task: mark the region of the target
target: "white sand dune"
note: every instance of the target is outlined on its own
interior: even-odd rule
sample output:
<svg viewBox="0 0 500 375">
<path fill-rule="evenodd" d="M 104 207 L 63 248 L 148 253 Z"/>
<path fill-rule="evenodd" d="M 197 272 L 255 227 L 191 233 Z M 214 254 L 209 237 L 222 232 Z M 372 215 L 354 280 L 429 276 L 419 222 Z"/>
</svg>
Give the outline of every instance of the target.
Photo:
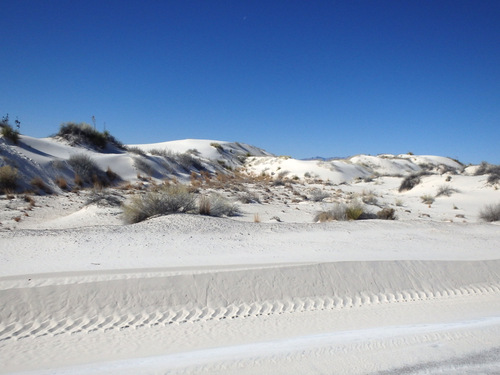
<svg viewBox="0 0 500 375">
<path fill-rule="evenodd" d="M 479 221 L 479 209 L 486 204 L 500 201 L 498 186 L 487 182 L 487 175 L 474 176 L 474 167 L 465 168 L 452 159 L 437 156 L 393 155 L 360 155 L 343 160 L 302 161 L 276 156 L 245 144 L 202 140 L 187 140 L 135 146 L 146 155 L 117 150 L 98 152 L 51 139 L 37 139 L 23 136 L 21 146 L 0 143 L 6 161 L 16 164 L 28 187 L 30 177 L 41 175 L 58 195 L 35 196 L 31 207 L 22 195 L 0 199 L 0 374 L 405 374 L 498 373 L 500 369 L 500 225 Z M 167 177 L 188 182 L 191 170 L 150 152 L 163 149 L 176 155 L 188 152 L 210 173 L 227 171 L 237 166 L 256 180 L 231 188 L 229 181 L 218 191 L 233 200 L 245 193 L 256 197 L 255 202 L 242 204 L 241 217 L 221 218 L 179 214 L 157 217 L 132 225 L 124 224 L 119 204 Z M 73 173 L 66 160 L 74 153 L 87 153 L 103 171 L 108 167 L 138 186 L 100 191 L 61 192 L 52 180 L 61 173 L 70 180 Z M 356 199 L 363 202 L 365 210 L 373 213 L 382 208 L 394 208 L 399 220 L 312 223 L 315 213 Z M 428 172 L 412 190 L 398 192 L 403 177 L 421 171 Z M 152 167 L 150 180 L 138 176 L 137 157 Z M 453 194 L 435 197 L 443 185 L 450 187 Z M 435 196 L 433 204 L 422 204 L 421 195 Z M 308 197 L 320 190 L 326 197 L 316 200 Z M 263 173 L 275 181 L 258 182 Z M 202 193 L 209 194 L 214 189 L 201 185 Z"/>
</svg>

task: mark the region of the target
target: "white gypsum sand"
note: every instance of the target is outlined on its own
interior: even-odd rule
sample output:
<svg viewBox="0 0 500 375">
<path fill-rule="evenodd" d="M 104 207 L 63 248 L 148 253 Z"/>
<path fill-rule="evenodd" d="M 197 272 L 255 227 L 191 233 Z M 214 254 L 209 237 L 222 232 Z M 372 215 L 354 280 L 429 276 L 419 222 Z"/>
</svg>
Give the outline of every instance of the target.
<svg viewBox="0 0 500 375">
<path fill-rule="evenodd" d="M 246 182 L 225 181 L 222 188 L 198 182 L 200 195 L 216 191 L 233 200 L 247 194 L 257 201 L 239 204 L 242 214 L 231 219 L 182 214 L 155 217 L 137 224 L 124 224 L 119 204 L 150 188 L 155 179 L 138 179 L 132 163 L 133 155 L 88 152 L 104 170 L 108 165 L 136 187 L 40 196 L 32 195 L 33 205 L 22 196 L 1 197 L 0 256 L 0 373 L 21 374 L 305 374 L 494 373 L 499 371 L 500 325 L 500 232 L 498 224 L 479 221 L 479 208 L 500 201 L 499 191 L 482 176 L 462 171 L 456 174 L 432 172 L 410 191 L 398 192 L 403 177 L 425 163 L 457 168 L 452 159 L 429 156 L 360 156 L 334 163 L 275 158 L 259 149 L 237 143 L 186 140 L 172 143 L 171 151 L 180 154 L 195 148 L 208 169 L 213 158 L 223 158 L 225 165 L 242 165 L 241 153 L 261 153 L 260 159 L 248 156 L 242 167 L 255 176 Z M 59 142 L 24 137 L 27 147 L 8 146 L 26 176 L 39 166 L 49 176 L 62 170 L 50 170 L 51 161 L 82 150 Z M 355 200 L 362 202 L 365 210 L 374 213 L 384 207 L 394 208 L 399 221 L 373 220 L 313 223 L 316 212 Z M 452 194 L 435 197 L 437 190 L 446 183 L 453 189 Z M 146 151 L 169 146 L 169 142 L 155 145 L 136 145 Z M 421 195 L 435 196 L 433 204 L 422 204 Z M 189 170 L 176 175 L 179 180 L 189 182 Z M 274 178 L 259 181 L 263 172 Z M 315 200 L 318 188 L 326 196 Z M 254 214 L 258 214 L 262 222 L 254 222 Z M 152 156 L 147 161 L 160 166 Z"/>
</svg>

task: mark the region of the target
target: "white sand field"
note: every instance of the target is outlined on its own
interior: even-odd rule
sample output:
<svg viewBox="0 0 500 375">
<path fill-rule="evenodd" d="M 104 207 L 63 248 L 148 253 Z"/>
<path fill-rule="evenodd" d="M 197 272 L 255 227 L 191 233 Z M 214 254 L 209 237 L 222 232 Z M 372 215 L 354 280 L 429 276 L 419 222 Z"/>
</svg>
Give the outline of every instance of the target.
<svg viewBox="0 0 500 375">
<path fill-rule="evenodd" d="M 375 171 L 396 169 L 404 175 L 416 169 L 415 160 L 454 165 L 450 158 L 403 156 L 396 158 L 361 156 L 357 159 L 329 164 L 274 158 L 257 148 L 262 155 L 246 161 L 248 171 L 299 174 L 302 178 L 293 185 L 246 185 L 250 193 L 260 196 L 260 202 L 240 204 L 242 215 L 233 218 L 178 214 L 154 217 L 136 224 L 124 224 L 120 206 L 89 199 L 101 193 L 89 189 L 34 197 L 35 204 L 28 209 L 22 195 L 0 197 L 0 374 L 462 374 L 500 374 L 500 225 L 479 220 L 479 210 L 484 204 L 500 202 L 499 188 L 485 183 L 485 175 L 432 173 L 411 191 L 397 192 L 403 177 L 386 174 L 371 180 L 354 180 Z M 387 206 L 395 209 L 398 220 L 376 220 L 313 222 L 314 214 L 349 196 L 367 197 L 368 193 L 374 197 L 365 205 L 369 212 Z M 29 175 L 31 168 L 46 170 L 50 157 L 66 157 L 71 148 L 61 143 L 25 138 L 25 148 L 9 146 L 9 155 L 36 163 L 22 172 Z M 128 169 L 130 154 L 92 156 L 104 164 L 116 157 L 117 170 L 128 179 L 139 179 Z M 446 182 L 455 188 L 454 195 L 437 197 L 432 204 L 421 203 L 420 196 L 433 193 Z M 126 201 L 142 190 L 113 188 L 104 193 Z M 318 188 L 330 195 L 319 201 L 304 198 Z M 192 147 L 193 141 L 175 143 L 175 153 Z M 243 144 L 230 144 L 234 152 L 251 150 Z M 317 178 L 306 183 L 301 176 L 309 170 Z M 196 143 L 197 147 L 212 152 L 206 141 Z M 224 195 L 235 198 L 242 192 L 225 190 Z M 227 155 L 226 164 L 237 163 Z"/>
</svg>

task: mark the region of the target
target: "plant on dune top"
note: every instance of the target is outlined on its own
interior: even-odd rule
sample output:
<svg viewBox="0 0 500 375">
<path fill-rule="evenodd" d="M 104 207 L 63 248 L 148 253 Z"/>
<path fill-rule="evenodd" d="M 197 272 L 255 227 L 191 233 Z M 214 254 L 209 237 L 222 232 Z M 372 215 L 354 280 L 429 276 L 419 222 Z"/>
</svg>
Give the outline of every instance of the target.
<svg viewBox="0 0 500 375">
<path fill-rule="evenodd" d="M 9 120 L 9 116 L 7 113 L 0 121 L 0 128 L 1 128 L 0 132 L 4 138 L 10 141 L 15 144 L 18 144 L 20 132 L 19 133 L 20 124 L 19 120 L 16 119 L 15 121 L 17 129 L 15 129 L 10 125 Z"/>
<path fill-rule="evenodd" d="M 72 145 L 87 145 L 99 149 L 105 148 L 108 142 L 123 150 L 124 145 L 120 142 L 107 131 L 101 132 L 90 125 L 86 123 L 80 123 L 68 122 L 61 124 L 59 132 L 56 135 L 68 141 Z"/>
<path fill-rule="evenodd" d="M 177 213 L 193 213 L 196 209 L 196 198 L 194 194 L 188 191 L 186 187 L 182 185 L 171 185 L 163 187 L 157 191 L 146 193 L 140 196 L 133 197 L 130 202 L 122 206 L 124 218 L 127 223 L 135 223 L 143 221 L 151 217 L 159 215 L 165 215 Z"/>
<path fill-rule="evenodd" d="M 15 190 L 18 186 L 18 173 L 17 169 L 7 165 L 0 167 L 0 192 L 6 193 Z"/>
<path fill-rule="evenodd" d="M 481 220 L 489 222 L 500 221 L 500 203 L 496 203 L 498 204 L 493 204 L 485 206 L 480 212 L 479 216 Z"/>
</svg>

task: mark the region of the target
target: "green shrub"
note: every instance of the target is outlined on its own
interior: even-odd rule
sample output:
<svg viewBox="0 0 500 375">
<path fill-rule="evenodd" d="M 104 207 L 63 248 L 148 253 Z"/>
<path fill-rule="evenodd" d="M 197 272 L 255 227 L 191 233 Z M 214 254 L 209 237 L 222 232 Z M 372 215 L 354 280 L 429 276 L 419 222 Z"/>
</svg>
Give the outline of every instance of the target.
<svg viewBox="0 0 500 375">
<path fill-rule="evenodd" d="M 4 193 L 10 192 L 15 190 L 18 186 L 18 173 L 17 169 L 7 165 L 7 166 L 0 167 L 0 191 Z"/>
<path fill-rule="evenodd" d="M 479 216 L 481 220 L 489 222 L 500 221 L 500 203 L 489 205 L 488 205 L 483 208 L 480 212 Z"/>
<path fill-rule="evenodd" d="M 164 186 L 161 190 L 154 192 L 149 192 L 141 196 L 133 197 L 129 204 L 123 204 L 123 212 L 125 221 L 129 223 L 136 223 L 157 215 L 164 215 L 176 213 L 190 213 L 195 211 L 196 207 L 196 199 L 194 194 L 189 192 L 185 186 L 181 185 Z"/>
<path fill-rule="evenodd" d="M 346 208 L 346 215 L 348 220 L 358 220 L 361 216 L 363 213 L 363 207 L 357 202 L 356 202 L 349 204 Z"/>
</svg>

